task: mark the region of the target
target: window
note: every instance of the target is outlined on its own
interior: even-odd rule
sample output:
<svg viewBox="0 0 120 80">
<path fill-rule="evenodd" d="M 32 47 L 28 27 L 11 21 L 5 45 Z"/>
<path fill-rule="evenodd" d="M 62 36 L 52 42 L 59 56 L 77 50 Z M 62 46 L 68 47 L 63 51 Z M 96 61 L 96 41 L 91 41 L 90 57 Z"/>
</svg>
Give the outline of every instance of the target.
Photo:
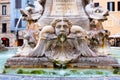
<svg viewBox="0 0 120 80">
<path fill-rule="evenodd" d="M 15 20 L 15 27 L 16 27 L 18 23 L 18 28 L 21 28 L 22 26 L 22 21 L 18 22 L 19 19 L 17 17 Z"/>
<path fill-rule="evenodd" d="M 13 30 L 11 30 L 11 33 L 15 33 L 15 31 Z"/>
<path fill-rule="evenodd" d="M 6 9 L 7 11 L 6 7 L 8 7 L 6 5 L 2 5 L 2 15 L 6 15 Z"/>
<path fill-rule="evenodd" d="M 15 0 L 15 5 L 16 9 L 22 8 L 21 7 L 21 0 Z"/>
<path fill-rule="evenodd" d="M 120 0 L 118 3 L 118 11 L 120 11 Z"/>
<path fill-rule="evenodd" d="M 107 9 L 110 11 L 115 11 L 115 2 L 108 2 L 107 5 Z"/>
<path fill-rule="evenodd" d="M 2 33 L 6 33 L 7 29 L 7 25 L 8 24 L 4 23 L 2 25 Z"/>
<path fill-rule="evenodd" d="M 94 6 L 97 7 L 99 6 L 99 3 L 94 3 Z"/>
</svg>

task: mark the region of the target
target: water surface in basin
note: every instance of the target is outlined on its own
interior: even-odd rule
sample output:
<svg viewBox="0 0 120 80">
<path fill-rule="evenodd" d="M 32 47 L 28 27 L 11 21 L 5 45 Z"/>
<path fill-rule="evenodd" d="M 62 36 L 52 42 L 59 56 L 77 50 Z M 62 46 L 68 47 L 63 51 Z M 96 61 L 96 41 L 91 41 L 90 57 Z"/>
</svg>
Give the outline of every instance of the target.
<svg viewBox="0 0 120 80">
<path fill-rule="evenodd" d="M 80 69 L 76 68 L 77 69 L 60 69 L 44 68 L 23 68 L 19 69 L 21 68 L 15 69 L 4 69 L 4 65 L 7 59 L 11 57 L 16 54 L 17 49 L 13 49 L 15 48 L 11 49 L 10 49 L 7 51 L 0 52 L 0 64 L 1 62 L 0 67 L 0 73 L 4 73 L 3 72 L 6 74 L 21 75 L 29 75 L 38 76 L 53 77 L 58 77 L 62 76 L 71 77 L 87 77 L 102 76 L 112 76 L 116 75 L 114 74 L 113 73 L 114 70 L 109 68 L 107 69 L 98 69 L 94 68 L 88 69 L 84 68 L 86 69 L 81 68 L 83 69 L 78 68 Z M 120 48 L 111 48 L 110 51 L 110 56 L 115 57 L 119 62 L 120 64 Z"/>
<path fill-rule="evenodd" d="M 7 59 L 15 55 L 15 54 L 17 50 L 17 48 L 11 48 L 6 51 L 4 51 L 0 52 L 0 73 L 2 73 L 4 68 L 4 65 Z"/>
<path fill-rule="evenodd" d="M 113 69 L 94 69 L 96 68 L 92 69 L 78 69 L 80 68 L 76 69 L 78 68 L 74 69 L 71 68 L 67 69 L 59 69 L 45 68 L 38 68 L 40 69 L 36 68 L 32 69 L 28 68 L 30 69 L 26 68 L 22 68 L 20 69 L 12 69 L 14 70 L 10 69 L 7 69 L 6 71 L 7 73 L 5 74 L 10 74 L 17 75 L 15 74 L 20 75 L 29 75 L 36 76 L 51 77 L 93 77 L 97 76 L 95 77 L 106 76 L 115 76 L 113 73 Z"/>
<path fill-rule="evenodd" d="M 110 50 L 110 56 L 111 56 L 117 59 L 119 64 L 120 64 L 120 47 L 111 47 Z"/>
</svg>

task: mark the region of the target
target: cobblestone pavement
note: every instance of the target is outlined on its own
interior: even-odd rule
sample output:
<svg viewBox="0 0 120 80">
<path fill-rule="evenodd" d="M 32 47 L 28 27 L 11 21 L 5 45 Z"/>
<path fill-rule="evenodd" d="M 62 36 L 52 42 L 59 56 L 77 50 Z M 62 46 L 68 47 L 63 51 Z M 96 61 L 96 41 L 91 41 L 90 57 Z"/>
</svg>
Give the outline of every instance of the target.
<svg viewBox="0 0 120 80">
<path fill-rule="evenodd" d="M 2 75 L 1 73 L 0 78 L 0 80 L 120 80 L 120 76 L 116 76 L 106 77 L 46 77 L 32 76 L 23 76 L 9 75 Z"/>
</svg>

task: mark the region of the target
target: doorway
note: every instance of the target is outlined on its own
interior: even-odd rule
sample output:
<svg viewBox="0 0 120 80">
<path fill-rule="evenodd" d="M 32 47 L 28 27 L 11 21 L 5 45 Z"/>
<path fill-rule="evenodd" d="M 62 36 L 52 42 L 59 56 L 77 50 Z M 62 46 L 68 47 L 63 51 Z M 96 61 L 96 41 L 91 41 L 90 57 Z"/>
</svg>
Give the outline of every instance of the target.
<svg viewBox="0 0 120 80">
<path fill-rule="evenodd" d="M 8 24 L 4 23 L 2 25 L 2 33 L 6 33 L 7 31 L 7 25 Z"/>
<path fill-rule="evenodd" d="M 2 43 L 5 47 L 9 47 L 9 39 L 5 37 L 3 37 L 2 39 L 1 37 Z"/>
</svg>

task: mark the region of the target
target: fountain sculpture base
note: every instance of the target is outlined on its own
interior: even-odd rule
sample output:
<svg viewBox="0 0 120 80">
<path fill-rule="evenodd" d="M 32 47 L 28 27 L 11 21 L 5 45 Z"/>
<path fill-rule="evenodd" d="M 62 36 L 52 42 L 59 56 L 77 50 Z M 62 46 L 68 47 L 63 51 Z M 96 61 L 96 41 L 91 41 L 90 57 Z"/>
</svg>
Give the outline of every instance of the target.
<svg viewBox="0 0 120 80">
<path fill-rule="evenodd" d="M 118 64 L 117 60 L 111 57 L 81 57 L 79 58 L 75 61 L 71 61 L 68 65 L 67 63 L 67 67 L 74 68 L 74 67 L 83 68 L 90 68 L 92 67 L 101 68 L 112 67 L 110 68 L 115 67 L 120 67 L 120 64 Z M 54 66 L 52 62 L 46 58 L 45 57 L 37 58 L 23 57 L 13 57 L 9 59 L 8 59 L 5 65 L 6 68 L 44 68 L 42 67 L 46 68 L 44 67 L 49 68 L 53 68 Z"/>
</svg>

